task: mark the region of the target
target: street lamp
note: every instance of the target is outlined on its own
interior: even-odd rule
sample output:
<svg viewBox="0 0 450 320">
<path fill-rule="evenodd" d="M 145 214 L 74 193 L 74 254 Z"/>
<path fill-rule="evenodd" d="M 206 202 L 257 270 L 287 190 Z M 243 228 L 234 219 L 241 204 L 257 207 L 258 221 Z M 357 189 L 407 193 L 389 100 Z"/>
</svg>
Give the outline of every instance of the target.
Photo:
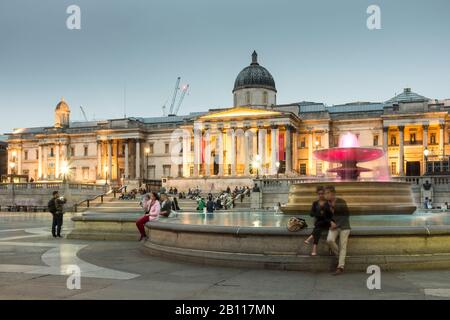
<svg viewBox="0 0 450 320">
<path fill-rule="evenodd" d="M 149 159 L 150 149 L 148 146 L 146 149 L 145 147 L 146 163 L 146 177 L 147 181 L 149 179 L 148 174 L 148 169 Z"/>
<path fill-rule="evenodd" d="M 66 183 L 66 175 L 68 174 L 69 170 L 67 162 L 64 162 L 61 169 L 61 173 L 63 174 L 63 183 Z"/>
<path fill-rule="evenodd" d="M 425 168 L 424 172 L 425 170 L 424 174 L 427 174 L 428 169 L 427 167 L 427 163 L 428 157 L 430 153 L 430 152 L 427 148 L 426 146 L 423 152 L 424 154 L 425 164 Z"/>
<path fill-rule="evenodd" d="M 255 178 L 259 179 L 259 169 L 261 161 L 261 157 L 258 153 L 255 157 L 255 160 L 253 164 L 253 167 L 255 167 L 257 172 L 257 177 Z"/>
<path fill-rule="evenodd" d="M 106 187 L 108 184 L 108 177 L 109 167 L 107 166 L 105 166 L 104 171 L 105 169 L 105 174 L 106 178 L 105 183 Z"/>
<path fill-rule="evenodd" d="M 275 164 L 277 171 L 277 180 L 279 177 L 279 173 L 280 163 L 278 160 Z"/>
</svg>

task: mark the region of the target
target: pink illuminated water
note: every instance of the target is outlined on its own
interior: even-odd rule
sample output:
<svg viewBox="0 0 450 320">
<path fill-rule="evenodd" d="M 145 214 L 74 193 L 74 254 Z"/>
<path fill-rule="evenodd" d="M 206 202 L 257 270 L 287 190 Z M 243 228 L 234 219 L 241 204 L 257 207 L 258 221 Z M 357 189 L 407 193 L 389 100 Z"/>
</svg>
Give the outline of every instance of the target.
<svg viewBox="0 0 450 320">
<path fill-rule="evenodd" d="M 360 147 L 360 145 L 357 136 L 349 132 L 340 137 L 339 142 L 339 148 L 353 148 Z"/>
<path fill-rule="evenodd" d="M 361 172 L 368 172 L 373 170 L 365 168 L 356 166 L 358 162 L 366 162 L 378 159 L 382 157 L 384 153 L 383 150 L 376 148 L 365 148 L 360 146 L 357 136 L 351 133 L 346 133 L 339 138 L 339 147 L 314 151 L 314 155 L 317 159 L 329 162 L 341 163 L 341 167 L 328 170 L 328 172 L 336 173 L 343 180 L 357 180 Z"/>
</svg>

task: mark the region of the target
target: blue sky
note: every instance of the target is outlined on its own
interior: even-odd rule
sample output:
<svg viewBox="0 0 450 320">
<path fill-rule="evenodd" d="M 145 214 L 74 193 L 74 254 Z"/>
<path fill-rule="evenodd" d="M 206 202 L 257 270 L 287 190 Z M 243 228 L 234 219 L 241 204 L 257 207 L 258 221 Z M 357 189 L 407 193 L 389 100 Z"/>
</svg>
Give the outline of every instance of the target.
<svg viewBox="0 0 450 320">
<path fill-rule="evenodd" d="M 450 0 L 414 1 L 401 0 L 391 1 L 346 0 L 341 1 L 233 0 L 222 1 L 204 0 L 121 0 L 1 0 L 0 8 L 0 132 L 10 132 L 13 128 L 49 125 L 53 124 L 53 109 L 63 95 L 71 107 L 73 120 L 82 119 L 79 105 L 84 107 L 90 119 L 114 118 L 123 116 L 123 87 L 127 86 L 127 116 L 161 116 L 161 107 L 172 93 L 177 75 L 192 86 L 180 113 L 231 106 L 233 82 L 240 70 L 250 63 L 251 53 L 254 49 L 259 53 L 259 60 L 274 76 L 278 92 L 278 103 L 288 103 L 306 100 L 336 104 L 357 101 L 381 101 L 389 99 L 405 87 L 431 98 L 450 98 L 450 19 Z M 377 4 L 381 7 L 382 30 L 369 31 L 366 26 L 367 6 Z M 74 3 L 82 9 L 81 30 L 67 30 L 66 25 L 66 8 Z"/>
</svg>

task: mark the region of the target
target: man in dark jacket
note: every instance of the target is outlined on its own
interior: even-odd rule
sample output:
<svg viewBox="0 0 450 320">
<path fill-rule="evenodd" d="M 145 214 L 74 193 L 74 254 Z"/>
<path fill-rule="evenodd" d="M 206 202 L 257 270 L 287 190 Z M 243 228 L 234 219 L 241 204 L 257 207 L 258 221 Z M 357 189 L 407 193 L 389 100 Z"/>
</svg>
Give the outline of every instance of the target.
<svg viewBox="0 0 450 320">
<path fill-rule="evenodd" d="M 65 198 L 59 196 L 59 192 L 54 190 L 52 199 L 48 202 L 48 208 L 53 217 L 52 226 L 52 233 L 53 237 L 62 237 L 61 235 L 61 231 L 63 223 L 64 205 L 66 203 L 66 199 L 63 199 Z"/>
<path fill-rule="evenodd" d="M 335 275 L 343 274 L 344 270 L 346 255 L 348 239 L 351 231 L 348 206 L 345 200 L 336 197 L 336 192 L 334 186 L 327 186 L 325 189 L 325 196 L 328 202 L 329 208 L 333 214 L 333 221 L 331 221 L 331 226 L 328 234 L 327 241 L 328 245 L 335 255 L 339 257 L 339 260 Z M 339 235 L 339 247 L 336 243 L 336 240 Z"/>
<path fill-rule="evenodd" d="M 168 194 L 162 194 L 160 195 L 161 201 L 161 208 L 160 215 L 165 217 L 169 217 L 171 213 L 172 209 L 172 203 L 169 199 L 167 195 Z"/>
</svg>

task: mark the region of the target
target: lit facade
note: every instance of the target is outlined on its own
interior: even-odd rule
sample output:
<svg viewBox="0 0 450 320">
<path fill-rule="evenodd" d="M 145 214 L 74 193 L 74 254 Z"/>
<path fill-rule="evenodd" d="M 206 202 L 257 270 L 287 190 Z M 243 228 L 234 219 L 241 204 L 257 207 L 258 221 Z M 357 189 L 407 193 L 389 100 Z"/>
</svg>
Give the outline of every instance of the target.
<svg viewBox="0 0 450 320">
<path fill-rule="evenodd" d="M 341 105 L 326 106 L 322 103 L 305 102 L 277 105 L 275 82 L 269 72 L 259 64 L 254 52 L 251 64 L 239 73 L 233 90 L 234 108 L 217 109 L 180 116 L 117 119 L 88 122 L 70 122 L 70 107 L 63 99 L 56 107 L 54 125 L 49 127 L 16 129 L 9 134 L 8 161 L 8 173 L 27 175 L 35 181 L 50 181 L 67 179 L 71 181 L 94 183 L 140 184 L 144 181 L 167 177 L 184 179 L 197 178 L 222 178 L 266 176 L 324 176 L 330 165 L 314 159 L 313 150 L 337 146 L 340 135 L 350 131 L 357 136 L 361 146 L 384 148 L 390 173 L 395 176 L 408 175 L 415 176 L 427 173 L 445 174 L 449 172 L 450 138 L 449 115 L 450 99 L 442 100 L 429 99 L 413 92 L 408 88 L 398 95 L 384 102 L 358 102 Z"/>
</svg>

